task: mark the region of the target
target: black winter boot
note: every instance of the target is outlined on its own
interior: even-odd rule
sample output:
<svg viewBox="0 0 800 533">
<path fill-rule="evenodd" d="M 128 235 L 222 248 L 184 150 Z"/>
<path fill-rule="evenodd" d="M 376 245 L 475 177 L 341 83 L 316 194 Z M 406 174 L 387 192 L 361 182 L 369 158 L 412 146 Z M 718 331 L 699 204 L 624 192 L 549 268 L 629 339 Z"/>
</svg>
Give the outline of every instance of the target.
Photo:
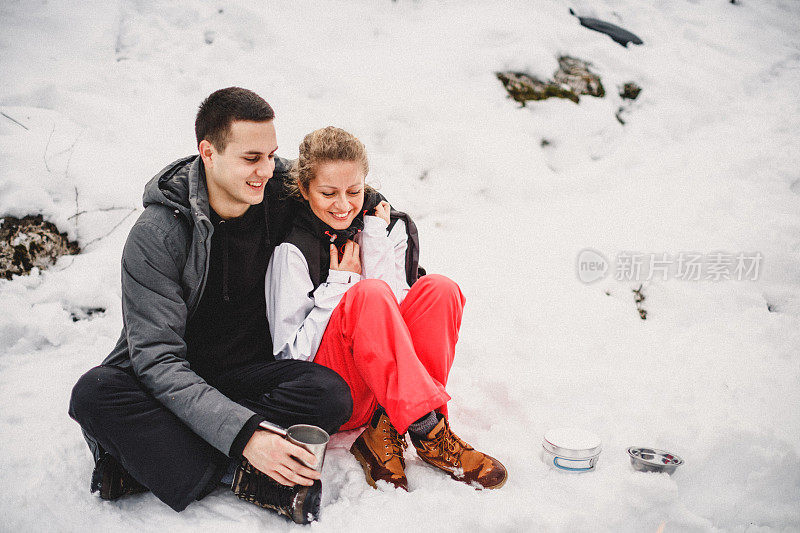
<svg viewBox="0 0 800 533">
<path fill-rule="evenodd" d="M 238 497 L 261 507 L 271 509 L 299 524 L 307 524 L 318 519 L 319 515 L 321 499 L 321 481 L 315 480 L 313 486 L 300 486 L 288 487 L 281 484 L 252 466 L 247 460 L 243 460 L 236 470 L 231 488 Z"/>
<path fill-rule="evenodd" d="M 90 490 L 93 493 L 98 491 L 101 498 L 105 500 L 114 500 L 124 495 L 140 493 L 148 491 L 148 489 L 136 480 L 107 452 L 102 452 L 100 458 L 96 463 L 92 476 Z"/>
</svg>

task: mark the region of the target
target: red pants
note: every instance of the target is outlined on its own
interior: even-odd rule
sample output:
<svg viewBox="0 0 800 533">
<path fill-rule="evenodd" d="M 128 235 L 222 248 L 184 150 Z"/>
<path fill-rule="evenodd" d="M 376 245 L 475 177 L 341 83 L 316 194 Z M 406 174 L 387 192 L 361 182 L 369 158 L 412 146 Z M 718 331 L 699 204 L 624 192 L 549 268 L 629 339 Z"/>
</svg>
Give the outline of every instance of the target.
<svg viewBox="0 0 800 533">
<path fill-rule="evenodd" d="M 385 409 L 390 420 L 399 432 L 404 433 L 410 424 L 432 410 L 438 410 L 446 415 L 446 403 L 450 398 L 445 389 L 449 372 L 452 365 L 465 302 L 465 298 L 456 283 L 441 275 L 431 274 L 418 279 L 400 306 L 388 285 L 381 280 L 369 279 L 361 281 L 348 290 L 333 312 L 315 357 L 316 362 L 336 371 L 350 386 L 353 399 L 353 415 L 340 429 L 353 429 L 366 424 L 379 404 Z"/>
</svg>

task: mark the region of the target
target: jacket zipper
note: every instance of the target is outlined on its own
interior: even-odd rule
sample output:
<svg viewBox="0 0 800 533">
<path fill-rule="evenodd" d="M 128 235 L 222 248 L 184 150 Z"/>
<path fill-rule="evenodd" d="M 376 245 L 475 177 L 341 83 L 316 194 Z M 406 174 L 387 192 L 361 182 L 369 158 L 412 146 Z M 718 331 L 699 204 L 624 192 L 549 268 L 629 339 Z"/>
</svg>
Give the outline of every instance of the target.
<svg viewBox="0 0 800 533">
<path fill-rule="evenodd" d="M 204 245 L 206 252 L 205 266 L 202 278 L 196 288 L 197 296 L 189 312 L 187 319 L 187 324 L 190 321 L 199 305 L 206 285 L 210 262 L 210 240 L 213 234 L 213 230 L 207 236 L 205 240 Z"/>
</svg>

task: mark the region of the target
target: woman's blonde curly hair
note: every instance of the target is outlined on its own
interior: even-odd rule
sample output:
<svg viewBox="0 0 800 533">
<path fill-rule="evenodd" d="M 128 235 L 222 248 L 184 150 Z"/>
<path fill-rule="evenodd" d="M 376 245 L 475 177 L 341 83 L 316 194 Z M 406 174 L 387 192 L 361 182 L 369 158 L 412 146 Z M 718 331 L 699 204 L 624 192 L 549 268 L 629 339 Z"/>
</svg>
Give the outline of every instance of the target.
<svg viewBox="0 0 800 533">
<path fill-rule="evenodd" d="M 321 163 L 337 161 L 353 161 L 359 163 L 365 177 L 369 171 L 369 164 L 365 148 L 362 142 L 352 134 L 340 128 L 330 126 L 313 131 L 305 136 L 299 147 L 299 157 L 290 170 L 290 177 L 287 187 L 289 196 L 296 197 L 302 199 L 302 191 L 308 191 L 310 183 L 314 179 L 317 166 Z M 366 186 L 367 191 L 372 189 Z"/>
</svg>

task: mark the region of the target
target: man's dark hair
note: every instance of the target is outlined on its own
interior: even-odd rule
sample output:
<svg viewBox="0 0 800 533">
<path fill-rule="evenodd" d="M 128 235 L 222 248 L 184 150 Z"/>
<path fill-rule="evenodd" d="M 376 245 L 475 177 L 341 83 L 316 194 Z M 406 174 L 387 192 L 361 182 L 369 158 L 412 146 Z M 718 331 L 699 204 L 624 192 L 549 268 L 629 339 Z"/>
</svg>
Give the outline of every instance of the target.
<svg viewBox="0 0 800 533">
<path fill-rule="evenodd" d="M 228 141 L 230 126 L 233 121 L 240 120 L 262 122 L 274 119 L 274 111 L 266 101 L 254 92 L 240 87 L 228 87 L 214 92 L 201 103 L 195 120 L 195 131 L 198 145 L 204 139 L 212 143 L 217 150 L 224 151 Z"/>
</svg>

